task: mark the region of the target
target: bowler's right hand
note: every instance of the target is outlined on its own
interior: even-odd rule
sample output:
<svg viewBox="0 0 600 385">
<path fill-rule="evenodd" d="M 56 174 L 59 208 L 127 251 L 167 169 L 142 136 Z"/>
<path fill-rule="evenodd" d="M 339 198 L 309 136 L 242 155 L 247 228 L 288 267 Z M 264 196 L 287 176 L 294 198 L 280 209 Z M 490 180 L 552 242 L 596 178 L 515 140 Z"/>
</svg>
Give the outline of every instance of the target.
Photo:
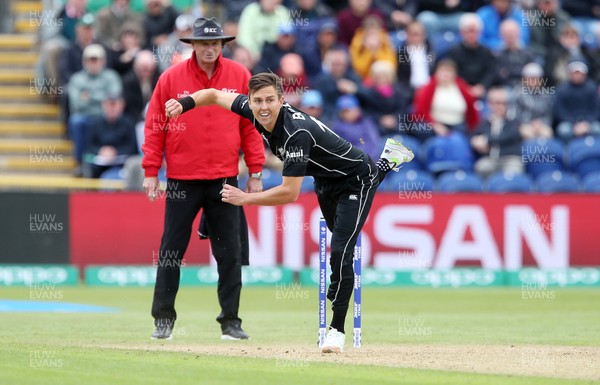
<svg viewBox="0 0 600 385">
<path fill-rule="evenodd" d="M 156 199 L 159 184 L 158 177 L 145 177 L 143 183 L 143 187 L 147 197 L 151 203 L 152 202 Z"/>
<path fill-rule="evenodd" d="M 178 101 L 174 99 L 169 99 L 165 104 L 165 113 L 168 118 L 173 118 L 179 116 L 183 111 L 183 106 Z"/>
</svg>

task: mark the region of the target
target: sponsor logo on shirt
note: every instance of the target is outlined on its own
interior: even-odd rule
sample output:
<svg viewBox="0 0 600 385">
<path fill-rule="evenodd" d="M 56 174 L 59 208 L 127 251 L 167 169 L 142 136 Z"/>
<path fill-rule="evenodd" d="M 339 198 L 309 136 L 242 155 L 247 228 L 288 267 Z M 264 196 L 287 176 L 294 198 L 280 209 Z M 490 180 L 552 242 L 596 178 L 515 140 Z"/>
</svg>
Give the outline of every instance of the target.
<svg viewBox="0 0 600 385">
<path fill-rule="evenodd" d="M 186 90 L 185 89 L 182 93 L 178 93 L 177 96 L 178 99 L 188 96 L 191 94 L 190 91 Z"/>
<path fill-rule="evenodd" d="M 358 198 L 356 194 L 350 194 L 349 196 L 349 200 L 356 200 L 354 201 L 358 200 Z"/>
<path fill-rule="evenodd" d="M 235 88 L 222 88 L 222 90 L 220 91 L 231 93 L 237 93 L 237 89 Z M 245 105 L 245 100 L 244 103 Z M 243 105 L 242 106 L 243 108 Z"/>
<path fill-rule="evenodd" d="M 302 158 L 304 157 L 303 150 L 304 149 L 300 149 L 299 151 L 292 152 L 286 151 L 285 155 L 286 157 L 286 159 L 297 159 Z"/>
</svg>

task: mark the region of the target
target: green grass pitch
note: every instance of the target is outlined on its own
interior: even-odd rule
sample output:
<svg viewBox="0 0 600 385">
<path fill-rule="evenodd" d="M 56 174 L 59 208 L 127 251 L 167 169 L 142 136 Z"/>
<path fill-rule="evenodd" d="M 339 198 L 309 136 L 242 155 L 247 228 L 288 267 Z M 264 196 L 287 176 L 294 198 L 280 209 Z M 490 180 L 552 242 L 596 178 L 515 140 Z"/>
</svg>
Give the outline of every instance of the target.
<svg viewBox="0 0 600 385">
<path fill-rule="evenodd" d="M 1 313 L 0 384 L 14 385 L 179 384 L 436 384 L 527 384 L 600 384 L 600 362 L 591 357 L 583 366 L 588 374 L 582 379 L 575 368 L 571 379 L 552 374 L 563 358 L 550 353 L 534 354 L 539 347 L 576 347 L 597 352 L 600 345 L 600 289 L 550 289 L 553 295 L 544 299 L 524 299 L 519 288 L 467 289 L 393 289 L 364 287 L 363 292 L 363 348 L 354 350 L 351 342 L 352 318 L 347 318 L 346 356 L 321 355 L 316 348 L 318 322 L 317 288 L 308 286 L 243 288 L 240 313 L 244 327 L 253 339 L 249 341 L 220 341 L 220 329 L 215 321 L 218 311 L 215 288 L 180 287 L 177 303 L 178 317 L 173 341 L 151 341 L 152 321 L 149 314 L 152 295 L 152 288 L 94 288 L 80 287 L 53 287 L 48 295 L 62 301 L 115 307 L 120 311 L 112 313 Z M 464 360 L 474 359 L 471 370 L 449 367 L 444 370 L 424 352 L 445 349 L 458 355 L 465 353 Z M 508 356 L 503 370 L 480 372 L 477 368 L 490 360 L 504 360 L 486 352 L 501 347 L 509 351 L 511 347 L 529 347 L 530 355 Z M 0 299 L 30 300 L 30 288 L 1 288 Z M 525 369 L 530 364 L 536 370 L 531 376 Z M 511 362 L 519 364 L 510 375 Z M 381 351 L 381 365 L 375 355 Z"/>
</svg>

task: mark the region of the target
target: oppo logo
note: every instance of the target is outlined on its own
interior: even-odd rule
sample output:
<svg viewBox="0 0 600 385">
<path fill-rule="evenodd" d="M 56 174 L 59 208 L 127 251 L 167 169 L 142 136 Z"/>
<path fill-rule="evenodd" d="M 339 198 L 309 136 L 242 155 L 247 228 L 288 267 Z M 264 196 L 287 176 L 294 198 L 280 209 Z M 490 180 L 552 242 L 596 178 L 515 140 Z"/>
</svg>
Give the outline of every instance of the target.
<svg viewBox="0 0 600 385">
<path fill-rule="evenodd" d="M 205 27 L 204 30 L 205 33 L 217 33 L 217 28 L 211 28 Z"/>
</svg>

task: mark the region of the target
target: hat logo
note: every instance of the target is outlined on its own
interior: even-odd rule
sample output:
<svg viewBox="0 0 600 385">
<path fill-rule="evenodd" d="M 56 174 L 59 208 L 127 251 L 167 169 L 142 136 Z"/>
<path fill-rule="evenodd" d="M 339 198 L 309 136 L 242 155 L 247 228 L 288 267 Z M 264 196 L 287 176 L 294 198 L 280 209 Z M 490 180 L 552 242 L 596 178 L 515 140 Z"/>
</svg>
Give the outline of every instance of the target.
<svg viewBox="0 0 600 385">
<path fill-rule="evenodd" d="M 221 27 L 214 18 L 208 19 L 202 18 L 198 18 L 194 23 L 192 34 L 193 35 L 180 38 L 180 41 L 187 43 L 192 43 L 193 41 L 212 40 L 220 40 L 224 43 L 235 39 L 235 36 L 224 36 L 223 31 Z"/>
</svg>

